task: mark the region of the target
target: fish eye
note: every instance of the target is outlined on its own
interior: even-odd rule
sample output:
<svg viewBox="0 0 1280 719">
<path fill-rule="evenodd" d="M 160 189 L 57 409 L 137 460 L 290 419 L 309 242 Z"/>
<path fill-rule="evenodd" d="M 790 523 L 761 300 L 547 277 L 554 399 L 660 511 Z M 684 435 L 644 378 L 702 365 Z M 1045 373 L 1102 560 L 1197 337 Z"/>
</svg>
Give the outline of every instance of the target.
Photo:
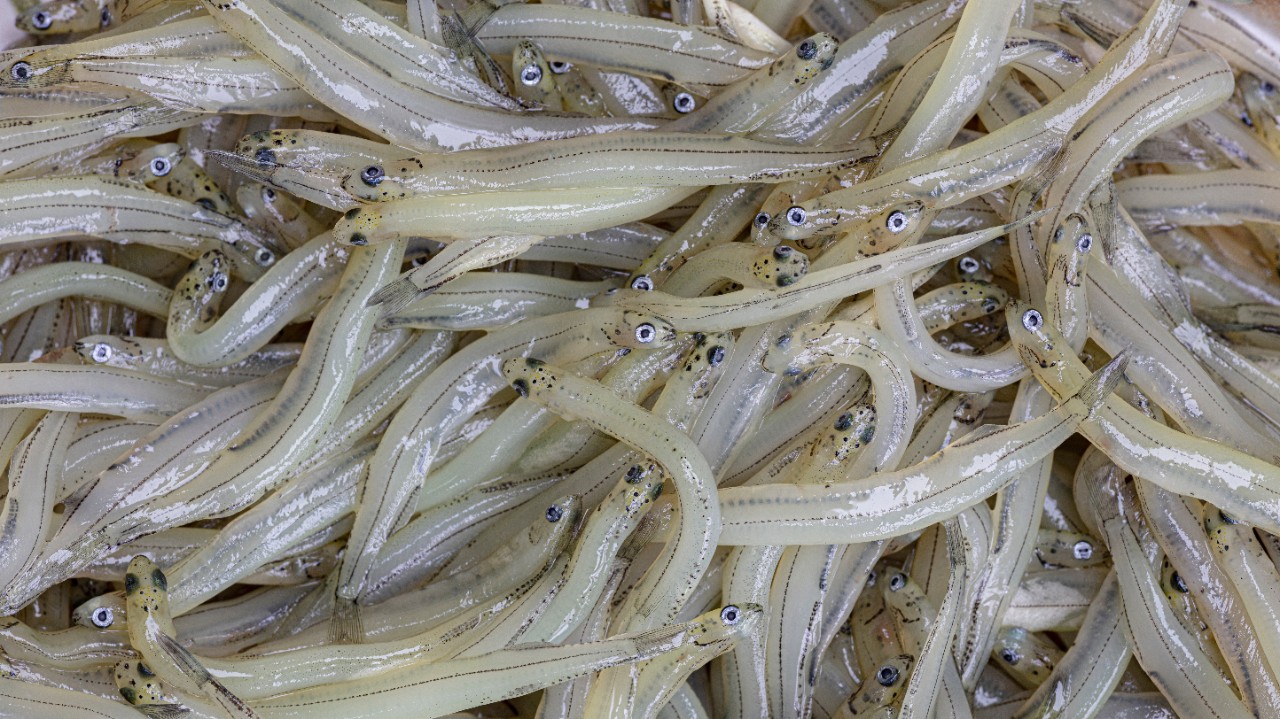
<svg viewBox="0 0 1280 719">
<path fill-rule="evenodd" d="M 960 271 L 965 274 L 972 274 L 977 272 L 980 268 L 980 262 L 971 256 L 965 256 L 958 260 L 957 266 Z"/>
<path fill-rule="evenodd" d="M 696 103 L 694 98 L 689 92 L 681 92 L 676 94 L 673 100 L 673 106 L 676 112 L 683 114 L 687 114 L 693 110 Z"/>
<path fill-rule="evenodd" d="M 1263 81 L 1260 87 L 1262 91 L 1269 94 L 1275 91 L 1275 85 L 1269 81 Z"/>
<path fill-rule="evenodd" d="M 816 56 L 818 49 L 817 44 L 811 40 L 806 40 L 797 47 L 797 56 L 803 60 L 811 60 Z"/>
<path fill-rule="evenodd" d="M 874 587 L 876 583 L 878 577 L 878 573 L 873 569 L 869 573 L 865 585 L 867 587 Z"/>
<path fill-rule="evenodd" d="M 24 61 L 19 61 L 12 65 L 10 74 L 14 80 L 23 81 L 27 79 L 31 76 L 32 72 L 30 64 Z"/>
<path fill-rule="evenodd" d="M 846 431 L 852 427 L 853 423 L 853 414 L 850 412 L 846 412 L 836 419 L 834 427 L 837 431 Z"/>
<path fill-rule="evenodd" d="M 720 614 L 721 621 L 726 625 L 731 626 L 735 625 L 741 620 L 741 613 L 738 607 L 734 605 L 727 605 L 722 610 Z"/>
<path fill-rule="evenodd" d="M 779 245 L 773 249 L 773 254 L 776 259 L 782 260 L 788 258 L 793 253 L 793 249 L 791 247 L 783 245 Z"/>
<path fill-rule="evenodd" d="M 907 214 L 900 210 L 896 210 L 889 214 L 886 220 L 886 228 L 892 233 L 896 234 L 905 230 L 908 224 Z"/>
<path fill-rule="evenodd" d="M 897 683 L 900 676 L 899 670 L 895 667 L 891 665 L 884 665 L 876 672 L 876 681 L 881 685 L 887 687 L 892 686 Z"/>
<path fill-rule="evenodd" d="M 646 344 L 652 342 L 656 337 L 657 333 L 654 325 L 646 322 L 639 325 L 635 331 L 635 336 L 638 341 Z"/>
<path fill-rule="evenodd" d="M 1245 113 L 1241 113 L 1240 118 L 1239 118 L 1244 125 L 1251 128 L 1254 127 L 1254 124 L 1250 117 Z"/>
<path fill-rule="evenodd" d="M 111 20 L 111 16 L 109 8 L 104 8 L 101 13 L 100 17 L 101 25 L 105 27 L 110 24 Z"/>
<path fill-rule="evenodd" d="M 550 61 L 548 64 L 553 74 L 564 74 L 572 67 L 570 63 L 562 61 Z"/>
<path fill-rule="evenodd" d="M 100 363 L 104 363 L 110 360 L 113 354 L 112 348 L 107 343 L 96 343 L 91 353 L 91 357 L 94 362 Z"/>
<path fill-rule="evenodd" d="M 648 275 L 639 275 L 632 280 L 631 284 L 631 288 L 642 291 L 648 292 L 654 290 L 654 282 Z"/>
<path fill-rule="evenodd" d="M 632 465 L 628 470 L 624 480 L 630 483 L 637 483 L 644 475 L 644 468 L 639 465 Z"/>
<path fill-rule="evenodd" d="M 889 587 L 890 591 L 897 592 L 906 586 L 906 577 L 901 573 L 896 573 L 889 579 Z"/>
<path fill-rule="evenodd" d="M 270 187 L 266 187 L 264 186 L 262 194 L 263 198 L 268 202 L 274 201 L 276 198 L 276 192 Z"/>
<path fill-rule="evenodd" d="M 1022 324 L 1027 330 L 1036 331 L 1040 329 L 1043 324 L 1043 318 L 1040 312 L 1034 309 L 1029 309 L 1022 315 Z"/>
<path fill-rule="evenodd" d="M 1000 655 L 1002 660 L 1010 664 L 1015 664 L 1019 662 L 1021 658 L 1017 652 L 1011 648 L 1007 648 L 1002 649 Z"/>
<path fill-rule="evenodd" d="M 726 355 L 725 347 L 717 345 L 708 350 L 707 356 L 708 362 L 712 367 L 717 366 L 723 361 Z"/>
<path fill-rule="evenodd" d="M 760 212 L 754 217 L 754 223 L 756 227 L 764 227 L 770 222 L 771 217 L 768 213 Z"/>
<path fill-rule="evenodd" d="M 261 247 L 255 254 L 255 262 L 262 266 L 268 266 L 274 262 L 275 256 L 271 251 Z"/>
<path fill-rule="evenodd" d="M 226 289 L 228 285 L 228 279 L 226 275 L 220 272 L 213 275 L 210 283 L 212 288 L 216 291 L 221 291 Z"/>
<path fill-rule="evenodd" d="M 807 219 L 807 213 L 804 208 L 798 206 L 794 206 L 789 208 L 786 214 L 787 221 L 794 226 L 799 226 L 804 224 Z"/>
<path fill-rule="evenodd" d="M 1091 248 L 1093 243 L 1093 239 L 1091 234 L 1085 233 L 1077 240 L 1076 247 L 1079 252 L 1088 252 Z"/>
<path fill-rule="evenodd" d="M 1220 511 L 1219 510 L 1219 514 L 1222 521 L 1227 524 L 1239 524 L 1239 520 L 1238 520 L 1224 512 Z"/>
<path fill-rule="evenodd" d="M 1190 590 L 1185 581 L 1178 572 L 1174 571 L 1170 578 L 1170 583 L 1173 589 L 1181 593 L 1186 593 Z"/>
<path fill-rule="evenodd" d="M 45 30 L 52 26 L 52 17 L 49 13 L 42 11 L 35 13 L 32 17 L 32 24 L 36 29 Z"/>
<path fill-rule="evenodd" d="M 150 162 L 149 167 L 152 174 L 157 177 L 162 177 L 166 175 L 171 171 L 172 167 L 170 160 L 163 157 L 157 157 Z"/>
<path fill-rule="evenodd" d="M 255 154 L 255 159 L 258 164 L 262 166 L 268 166 L 276 164 L 276 156 L 274 152 L 268 148 L 263 147 L 257 150 Z"/>
<path fill-rule="evenodd" d="M 1073 556 L 1078 560 L 1087 560 L 1091 558 L 1093 551 L 1093 546 L 1090 542 L 1083 540 L 1076 542 L 1073 546 Z"/>
<path fill-rule="evenodd" d="M 385 173 L 382 167 L 378 165 L 370 165 L 362 170 L 360 176 L 363 183 L 372 187 L 377 186 L 385 178 Z"/>
<path fill-rule="evenodd" d="M 535 64 L 530 64 L 523 67 L 520 74 L 521 83 L 527 86 L 533 86 L 538 84 L 542 79 L 543 73 L 540 67 Z"/>
<path fill-rule="evenodd" d="M 127 594 L 132 594 L 140 585 L 138 577 L 131 573 L 126 573 L 125 580 L 125 590 Z"/>
<path fill-rule="evenodd" d="M 557 505 L 550 505 L 546 511 L 545 516 L 548 522 L 555 523 L 559 521 L 563 516 L 563 509 Z"/>
<path fill-rule="evenodd" d="M 109 628 L 114 623 L 114 613 L 112 609 L 108 607 L 99 607 L 93 611 L 90 617 L 91 622 L 96 626 L 100 628 Z"/>
</svg>

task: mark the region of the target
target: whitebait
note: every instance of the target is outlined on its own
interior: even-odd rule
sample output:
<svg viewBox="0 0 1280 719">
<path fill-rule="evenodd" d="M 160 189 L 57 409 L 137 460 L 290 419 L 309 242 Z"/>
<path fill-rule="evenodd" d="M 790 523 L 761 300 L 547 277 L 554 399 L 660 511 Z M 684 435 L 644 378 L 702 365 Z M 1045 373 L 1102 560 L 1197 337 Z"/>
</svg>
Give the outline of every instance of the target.
<svg viewBox="0 0 1280 719">
<path fill-rule="evenodd" d="M 406 327 L 421 329 L 444 329 L 449 330 L 492 329 L 524 320 L 585 308 L 592 298 L 617 286 L 613 281 L 588 282 L 559 279 L 520 273 L 466 273 L 433 293 L 419 298 L 380 319 L 379 326 L 386 328 Z"/>
<path fill-rule="evenodd" d="M 1200 704 L 1202 712 L 1215 717 L 1249 716 L 1248 711 L 1220 677 L 1208 658 L 1172 615 L 1172 611 L 1159 588 L 1141 540 L 1126 521 L 1127 504 L 1133 501 L 1132 487 L 1104 486 L 1090 488 L 1090 498 L 1114 556 L 1135 658 L 1149 668 L 1149 673 L 1164 693 L 1182 706 Z"/>
<path fill-rule="evenodd" d="M 335 290 L 349 250 L 335 246 L 326 236 L 320 236 L 288 255 L 269 270 L 265 280 L 251 285 L 221 317 L 217 317 L 217 304 L 231 287 L 226 274 L 219 265 L 219 253 L 206 254 L 192 264 L 179 284 L 169 311 L 168 342 L 175 355 L 184 362 L 203 367 L 227 366 L 243 360 L 266 344 L 273 335 L 299 316 L 313 310 L 320 297 Z"/>
<path fill-rule="evenodd" d="M 236 220 L 206 210 L 197 205 L 129 184 L 101 177 L 80 177 L 51 180 L 29 180 L 6 182 L 0 188 L 4 203 L 0 218 L 9 229 L 7 241 L 38 240 L 85 234 L 119 242 L 140 242 L 168 249 L 193 257 L 214 247 L 226 252 L 236 273 L 253 280 L 276 261 L 277 255 L 270 242 Z"/>
<path fill-rule="evenodd" d="M 875 153 L 875 143 L 867 142 L 821 150 L 808 150 L 732 136 L 681 132 L 654 131 L 648 132 L 617 132 L 601 136 L 548 141 L 515 148 L 486 149 L 399 159 L 384 166 L 370 165 L 343 179 L 344 190 L 366 202 L 386 202 L 409 197 L 564 188 L 582 191 L 605 182 L 638 187 L 696 186 L 756 182 L 775 183 L 838 172 L 865 161 Z"/>
<path fill-rule="evenodd" d="M 1219 443 L 1189 436 L 1161 425 L 1124 402 L 1108 400 L 1097 416 L 1098 422 L 1085 424 L 1081 430 L 1118 465 L 1173 491 L 1175 487 L 1189 496 L 1199 495 L 1232 513 L 1262 526 L 1277 526 L 1271 499 L 1280 488 L 1276 467 Z M 1006 310 L 1015 342 L 1032 370 L 1050 392 L 1056 394 L 1075 383 L 1084 369 L 1080 360 L 1063 349 L 1054 330 L 1046 325 L 1040 312 L 1016 301 Z M 1245 490 L 1255 499 L 1246 502 L 1240 496 Z"/>
<path fill-rule="evenodd" d="M 570 194 L 553 190 L 532 190 L 513 194 L 489 193 L 407 199 L 349 210 L 333 229 L 333 236 L 337 241 L 353 245 L 362 245 L 387 239 L 415 235 L 424 224 L 439 228 L 434 237 L 442 241 L 479 239 L 488 237 L 530 235 L 529 230 L 536 228 L 546 236 L 586 232 L 619 222 L 638 221 L 692 193 L 695 187 L 677 187 L 670 188 L 637 188 L 625 190 L 606 188 L 585 188 Z M 446 230 L 446 221 L 461 223 Z"/>
<path fill-rule="evenodd" d="M 130 642 L 162 681 L 169 685 L 197 695 L 203 694 L 220 705 L 232 716 L 250 719 L 257 716 L 248 706 L 213 678 L 194 656 L 177 642 L 167 599 L 167 581 L 163 572 L 143 555 L 132 560 L 125 576 L 129 635 Z"/>
<path fill-rule="evenodd" d="M 395 143 L 422 149 L 463 149 L 468 147 L 501 146 L 536 140 L 620 130 L 653 128 L 656 123 L 637 120 L 601 120 L 581 121 L 575 118 L 529 117 L 523 122 L 524 133 L 512 134 L 510 120 L 501 113 L 440 98 L 423 97 L 425 93 L 378 72 L 341 50 L 330 40 L 290 18 L 280 9 L 269 3 L 246 0 L 223 4 L 207 1 L 203 6 L 219 23 L 243 41 L 258 48 L 268 60 L 318 100 L 354 122 L 372 112 L 379 116 L 378 133 Z M 358 98 L 337 89 L 353 81 L 359 83 Z M 364 70 L 352 73 L 352 64 Z"/>
<path fill-rule="evenodd" d="M 660 314 L 682 331 L 721 331 L 770 322 L 869 289 L 890 278 L 915 271 L 955 256 L 1006 233 L 1008 229 L 1032 218 L 1015 223 L 922 245 L 903 248 L 831 268 L 811 271 L 799 282 L 779 290 L 745 290 L 707 298 L 685 298 L 665 297 L 659 291 L 625 296 L 618 301 L 619 306 Z"/>
<path fill-rule="evenodd" d="M 526 693 L 532 688 L 556 684 L 586 672 L 638 661 L 659 662 L 666 656 L 682 657 L 692 654 L 706 660 L 742 630 L 734 627 L 744 622 L 749 628 L 760 611 L 749 606 L 741 610 L 731 605 L 695 622 L 675 625 L 586 644 L 557 647 L 517 647 L 489 654 L 389 672 L 376 679 L 295 692 L 255 703 L 262 718 L 314 716 L 318 705 L 350 717 L 395 716 L 405 701 L 429 702 L 431 716 L 439 716 L 453 710 Z M 503 680 L 476 681 L 475 676 L 492 672 Z M 734 621 L 721 617 L 728 612 Z"/>
<path fill-rule="evenodd" d="M 511 357 L 525 356 L 533 352 L 571 361 L 611 349 L 661 347 L 674 341 L 675 331 L 658 318 L 606 307 L 547 317 L 489 335 L 453 356 L 430 375 L 445 379 L 440 385 L 423 382 L 405 402 L 404 407 L 389 426 L 387 436 L 397 438 L 382 445 L 371 463 L 361 508 L 357 512 L 353 540 L 371 548 L 356 559 L 344 561 L 340 597 L 352 601 L 359 595 L 375 551 L 385 541 L 404 506 L 419 492 L 439 503 L 458 491 L 456 487 L 423 487 L 422 483 L 435 460 L 442 437 L 432 437 L 444 427 L 458 426 L 506 384 L 499 372 L 499 363 Z"/>
<path fill-rule="evenodd" d="M 691 578 L 701 575 L 709 563 L 717 541 L 719 508 L 714 496 L 713 473 L 688 438 L 640 408 L 620 402 L 600 386 L 532 358 L 508 360 L 503 366 L 503 374 L 517 392 L 564 415 L 581 419 L 654 457 L 672 479 L 681 507 L 680 523 L 661 560 L 627 598 L 635 618 L 627 624 L 634 630 L 652 628 L 674 617 L 691 593 Z M 634 440 L 632 427 L 649 427 L 656 439 Z"/>
<path fill-rule="evenodd" d="M 674 81 L 692 86 L 723 86 L 768 63 L 770 55 L 700 28 L 691 28 L 664 21 L 632 15 L 622 19 L 607 11 L 556 5 L 522 7 L 514 3 L 494 13 L 478 31 L 477 38 L 492 52 L 508 52 L 521 39 L 532 39 L 551 57 L 611 69 L 615 69 Z"/>
<path fill-rule="evenodd" d="M 772 486 L 728 489 L 720 493 L 723 516 L 722 543 L 757 544 L 763 537 L 752 534 L 758 525 L 788 534 L 789 543 L 825 543 L 854 540 L 865 541 L 910 530 L 918 524 L 922 505 L 932 502 L 958 510 L 986 497 L 1009 480 L 1016 466 L 1037 461 L 1099 411 L 1118 382 L 1127 360 L 1121 355 L 1093 377 L 1087 387 L 1044 417 L 1009 428 L 994 428 L 975 439 L 943 450 L 915 467 L 871 476 L 876 481 L 848 482 L 827 487 Z M 991 456 L 1001 457 L 999 463 L 991 464 Z"/>
<path fill-rule="evenodd" d="M 295 364 L 303 348 L 294 342 L 270 345 L 238 362 L 213 368 L 203 368 L 188 364 L 177 358 L 165 341 L 146 338 L 100 335 L 92 335 L 79 339 L 72 347 L 83 360 L 94 364 L 133 370 L 152 375 L 207 386 L 229 386 L 252 379 L 268 375 L 277 370 Z"/>
</svg>

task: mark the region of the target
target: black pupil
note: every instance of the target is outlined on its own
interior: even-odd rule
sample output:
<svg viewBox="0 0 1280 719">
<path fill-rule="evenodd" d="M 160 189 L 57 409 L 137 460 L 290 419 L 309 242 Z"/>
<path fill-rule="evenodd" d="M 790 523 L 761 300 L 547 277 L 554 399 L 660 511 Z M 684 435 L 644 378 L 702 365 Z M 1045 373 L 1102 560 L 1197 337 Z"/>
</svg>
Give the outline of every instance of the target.
<svg viewBox="0 0 1280 719">
<path fill-rule="evenodd" d="M 737 617 L 736 613 L 732 611 L 728 611 L 726 614 L 726 621 L 732 621 Z"/>
<path fill-rule="evenodd" d="M 890 666 L 885 666 L 880 669 L 877 674 L 877 681 L 884 686 L 889 686 L 893 684 L 897 681 L 899 674 L 898 670 L 894 667 Z"/>
</svg>

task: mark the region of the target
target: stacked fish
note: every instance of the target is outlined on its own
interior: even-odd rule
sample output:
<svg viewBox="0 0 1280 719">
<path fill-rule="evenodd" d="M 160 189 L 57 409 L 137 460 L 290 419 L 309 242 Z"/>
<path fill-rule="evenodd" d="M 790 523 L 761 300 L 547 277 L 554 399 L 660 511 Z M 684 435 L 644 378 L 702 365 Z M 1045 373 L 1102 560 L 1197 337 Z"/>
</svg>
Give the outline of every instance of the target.
<svg viewBox="0 0 1280 719">
<path fill-rule="evenodd" d="M 0 511 L 0 716 L 6 719 L 496 717 L 620 719 L 1280 717 L 1280 10 L 1264 0 L 552 0 L 14 0 L 26 39 L 0 54 Z"/>
</svg>

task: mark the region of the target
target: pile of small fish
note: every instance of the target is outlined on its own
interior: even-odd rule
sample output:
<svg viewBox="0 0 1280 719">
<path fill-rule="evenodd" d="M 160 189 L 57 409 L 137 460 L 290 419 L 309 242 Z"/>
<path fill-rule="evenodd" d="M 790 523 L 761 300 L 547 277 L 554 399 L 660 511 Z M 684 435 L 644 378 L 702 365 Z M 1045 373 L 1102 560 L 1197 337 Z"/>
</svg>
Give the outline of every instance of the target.
<svg viewBox="0 0 1280 719">
<path fill-rule="evenodd" d="M 14 0 L 26 39 L 0 54 L 0 650 L 0 719 L 366 719 L 375 717 L 1048 719 L 1280 717 L 1280 8 L 1264 0 L 63 0 Z"/>
</svg>

